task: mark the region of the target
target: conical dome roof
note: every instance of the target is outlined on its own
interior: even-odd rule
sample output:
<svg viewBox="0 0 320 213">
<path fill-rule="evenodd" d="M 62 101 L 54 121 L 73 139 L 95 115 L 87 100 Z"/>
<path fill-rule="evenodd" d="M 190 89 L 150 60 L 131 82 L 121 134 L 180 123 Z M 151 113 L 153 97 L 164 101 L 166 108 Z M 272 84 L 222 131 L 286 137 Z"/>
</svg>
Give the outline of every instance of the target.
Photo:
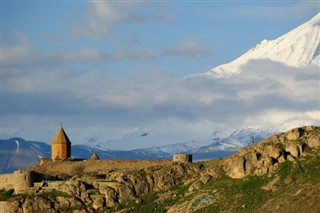
<svg viewBox="0 0 320 213">
<path fill-rule="evenodd" d="M 99 158 L 97 154 L 95 153 L 97 152 L 94 152 L 90 159 L 93 160 L 99 160 Z"/>
<path fill-rule="evenodd" d="M 61 127 L 60 127 L 53 140 L 52 139 L 52 144 L 71 144 L 71 143 L 63 128 Z"/>
</svg>

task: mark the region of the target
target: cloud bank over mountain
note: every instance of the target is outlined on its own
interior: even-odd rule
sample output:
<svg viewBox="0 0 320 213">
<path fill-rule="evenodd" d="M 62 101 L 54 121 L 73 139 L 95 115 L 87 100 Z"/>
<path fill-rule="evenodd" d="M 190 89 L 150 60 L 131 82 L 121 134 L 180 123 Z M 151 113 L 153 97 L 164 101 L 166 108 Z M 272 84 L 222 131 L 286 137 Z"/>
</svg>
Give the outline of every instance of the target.
<svg viewBox="0 0 320 213">
<path fill-rule="evenodd" d="M 3 112 L 2 117 L 3 131 L 8 132 L 24 127 L 45 127 L 55 129 L 60 122 L 69 127 L 83 131 L 107 129 L 123 131 L 142 128 L 155 129 L 149 134 L 154 134 L 166 144 L 211 138 L 212 131 L 242 127 L 270 127 L 288 129 L 295 126 L 315 124 L 320 125 L 320 75 L 318 62 L 305 63 L 309 66 L 294 66 L 286 64 L 281 57 L 287 54 L 280 55 L 281 60 L 275 60 L 278 52 L 273 48 L 292 50 L 282 43 L 275 45 L 278 40 L 262 42 L 255 47 L 263 48 L 264 53 L 274 53 L 271 58 L 267 54 L 257 57 L 247 54 L 241 62 L 229 69 L 231 63 L 227 64 L 225 71 L 228 75 L 213 75 L 214 71 L 182 77 L 158 66 L 147 63 L 143 65 L 130 64 L 130 61 L 148 62 L 162 58 L 182 58 L 191 65 L 191 59 L 211 57 L 214 53 L 205 43 L 190 39 L 183 39 L 170 47 L 169 43 L 157 51 L 140 46 L 139 39 L 134 40 L 136 44 L 125 49 L 119 46 L 111 48 L 106 44 L 107 48 L 97 48 L 85 41 L 81 48 L 45 50 L 38 46 L 37 42 L 19 30 L 14 30 L 12 36 L 5 36 L 3 40 L 3 53 L 2 64 L 3 70 L 2 101 Z M 107 3 L 99 6 L 97 2 L 90 2 L 90 6 L 85 16 L 87 23 L 71 29 L 80 37 L 110 40 L 114 39 L 110 30 L 115 23 L 137 22 L 169 22 L 173 20 L 164 13 L 157 13 L 147 21 L 148 15 L 141 13 L 137 5 L 124 6 Z M 320 24 L 314 24 L 312 30 L 299 31 L 298 34 L 287 34 L 285 38 L 291 38 L 290 42 L 300 47 L 295 39 L 304 37 L 301 33 L 311 34 L 319 31 Z M 319 36 L 314 38 L 311 43 L 303 43 L 308 50 L 313 49 L 313 56 L 318 57 Z M 129 62 L 125 68 L 110 65 L 122 61 Z M 155 146 L 158 141 L 150 141 L 145 147 Z M 82 34 L 88 31 L 92 34 Z M 173 65 L 171 69 L 177 69 Z"/>
<path fill-rule="evenodd" d="M 176 76 L 159 72 L 141 72 L 137 74 L 125 76 L 120 78 L 105 75 L 97 76 L 87 73 L 79 75 L 66 74 L 59 71 L 44 72 L 40 71 L 29 71 L 27 75 L 13 72 L 6 76 L 6 85 L 3 97 L 7 114 L 4 117 L 6 123 L 10 123 L 23 112 L 44 122 L 54 123 L 57 119 L 66 120 L 79 128 L 84 126 L 109 127 L 121 126 L 123 128 L 137 127 L 142 125 L 149 128 L 162 129 L 169 132 L 173 131 L 191 138 L 203 137 L 203 133 L 210 133 L 213 129 L 233 128 L 241 126 L 280 127 L 291 127 L 296 125 L 315 124 L 319 122 L 319 68 L 314 66 L 302 69 L 291 67 L 267 60 L 255 60 L 249 62 L 238 76 L 226 79 L 208 78 L 201 76 L 182 79 Z"/>
</svg>

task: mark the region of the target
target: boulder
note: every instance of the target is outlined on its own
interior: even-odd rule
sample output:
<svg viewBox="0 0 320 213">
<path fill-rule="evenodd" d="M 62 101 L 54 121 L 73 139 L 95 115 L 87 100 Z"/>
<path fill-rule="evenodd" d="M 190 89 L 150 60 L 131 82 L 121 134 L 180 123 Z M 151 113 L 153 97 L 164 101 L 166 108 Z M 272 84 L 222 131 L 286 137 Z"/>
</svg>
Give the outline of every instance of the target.
<svg viewBox="0 0 320 213">
<path fill-rule="evenodd" d="M 92 206 L 94 209 L 98 209 L 106 205 L 105 204 L 104 196 L 98 195 L 93 197 L 92 198 L 93 202 Z"/>
<path fill-rule="evenodd" d="M 23 204 L 22 203 L 22 208 L 24 213 L 42 212 L 53 212 L 49 209 L 51 209 L 51 200 L 48 199 L 40 196 L 36 196 L 34 197 L 26 197 Z"/>
<path fill-rule="evenodd" d="M 214 178 L 218 178 L 219 177 L 221 172 L 222 172 L 221 169 L 220 169 L 216 167 L 212 167 L 207 170 L 207 174 Z"/>
<path fill-rule="evenodd" d="M 254 171 L 254 173 L 255 175 L 260 176 L 265 174 L 268 173 L 269 169 L 266 167 L 260 167 L 258 168 Z"/>
<path fill-rule="evenodd" d="M 271 157 L 275 159 L 278 159 L 282 154 L 281 149 L 279 148 L 277 148 L 273 146 L 268 146 L 267 151 L 267 155 L 268 153 L 269 157 Z"/>
<path fill-rule="evenodd" d="M 109 188 L 108 188 L 104 191 L 106 203 L 106 206 L 111 207 L 112 207 L 116 206 L 118 199 L 116 194 L 114 190 Z"/>
<path fill-rule="evenodd" d="M 303 129 L 307 132 L 314 130 L 314 126 L 305 126 Z"/>
<path fill-rule="evenodd" d="M 154 183 L 155 185 L 154 179 L 152 175 L 147 175 L 146 180 L 150 188 L 150 189 L 154 189 Z"/>
<path fill-rule="evenodd" d="M 84 192 L 86 191 L 86 187 L 85 184 L 78 180 L 73 180 L 69 179 L 71 180 L 66 181 L 64 185 L 63 183 L 57 190 L 59 190 L 65 192 L 70 195 L 77 196 L 75 197 L 80 197 L 82 192 Z"/>
<path fill-rule="evenodd" d="M 58 197 L 56 198 L 57 202 L 57 206 L 60 208 L 65 208 L 65 209 L 70 207 L 70 202 L 64 197 Z"/>
<path fill-rule="evenodd" d="M 288 160 L 292 162 L 296 160 L 295 159 L 292 155 L 288 155 L 287 157 L 287 161 Z"/>
<path fill-rule="evenodd" d="M 286 138 L 287 140 L 291 141 L 295 141 L 302 135 L 303 131 L 304 130 L 300 128 L 296 128 L 291 130 L 287 133 Z"/>
<path fill-rule="evenodd" d="M 71 198 L 67 198 L 69 203 L 70 203 L 70 207 L 72 208 L 77 207 L 83 205 L 83 203 L 79 200 L 74 197 L 69 197 Z"/>
<path fill-rule="evenodd" d="M 21 202 L 19 200 L 13 199 L 15 200 L 10 200 L 6 202 L 6 209 L 2 209 L 0 210 L 4 212 L 2 213 L 23 213 L 23 209 L 21 207 Z"/>
<path fill-rule="evenodd" d="M 320 146 L 320 134 L 316 135 L 313 135 L 307 139 L 307 145 L 312 148 L 315 148 Z"/>
<path fill-rule="evenodd" d="M 134 195 L 133 190 L 128 187 L 124 185 L 122 185 L 122 186 L 118 188 L 119 196 L 119 203 L 123 203 L 136 199 L 136 197 Z"/>
<path fill-rule="evenodd" d="M 291 143 L 287 144 L 287 145 L 285 149 L 287 153 L 288 152 L 294 157 L 299 157 L 300 155 L 300 149 L 298 145 L 296 144 Z"/>
<path fill-rule="evenodd" d="M 167 189 L 175 185 L 177 181 L 175 177 L 175 176 L 174 172 L 165 171 L 161 171 L 161 170 L 157 172 L 153 175 L 156 185 L 160 190 Z"/>
<path fill-rule="evenodd" d="M 149 185 L 145 178 L 140 174 L 134 174 L 129 176 L 129 179 L 132 184 L 132 187 L 130 188 L 134 188 L 135 192 L 135 194 L 139 196 L 139 195 L 148 193 L 150 190 Z"/>
<path fill-rule="evenodd" d="M 193 192 L 192 191 L 200 189 L 203 185 L 204 184 L 200 181 L 199 180 L 195 181 L 193 184 L 192 183 L 188 189 L 189 192 Z"/>
<path fill-rule="evenodd" d="M 84 209 L 79 209 L 81 210 L 78 209 L 76 210 L 74 210 L 73 213 L 86 213 L 88 212 Z"/>
<path fill-rule="evenodd" d="M 185 169 L 182 165 L 183 164 L 177 164 L 173 166 L 174 171 L 180 176 L 184 176 L 186 174 L 186 170 Z"/>
<path fill-rule="evenodd" d="M 278 161 L 278 163 L 283 163 L 287 160 L 283 157 L 285 156 L 282 156 L 277 159 Z"/>
<path fill-rule="evenodd" d="M 231 165 L 230 170 L 228 174 L 231 178 L 239 179 L 244 177 L 246 175 L 245 172 L 245 164 L 246 162 L 244 158 L 242 157 L 238 157 L 234 158 Z"/>
<path fill-rule="evenodd" d="M 211 178 L 211 176 L 207 174 L 203 174 L 200 178 L 200 181 L 204 184 L 206 184 Z"/>
</svg>

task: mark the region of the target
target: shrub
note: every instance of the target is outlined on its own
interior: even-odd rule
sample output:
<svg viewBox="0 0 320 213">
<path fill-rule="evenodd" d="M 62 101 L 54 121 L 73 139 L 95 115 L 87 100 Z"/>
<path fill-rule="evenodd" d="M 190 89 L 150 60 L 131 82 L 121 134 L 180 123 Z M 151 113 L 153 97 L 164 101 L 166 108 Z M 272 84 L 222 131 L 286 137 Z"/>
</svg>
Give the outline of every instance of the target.
<svg viewBox="0 0 320 213">
<path fill-rule="evenodd" d="M 13 192 L 14 194 L 14 189 L 9 189 L 8 191 L 2 190 L 0 192 L 0 201 L 5 201 L 11 198 L 12 197 L 14 197 Z"/>
</svg>

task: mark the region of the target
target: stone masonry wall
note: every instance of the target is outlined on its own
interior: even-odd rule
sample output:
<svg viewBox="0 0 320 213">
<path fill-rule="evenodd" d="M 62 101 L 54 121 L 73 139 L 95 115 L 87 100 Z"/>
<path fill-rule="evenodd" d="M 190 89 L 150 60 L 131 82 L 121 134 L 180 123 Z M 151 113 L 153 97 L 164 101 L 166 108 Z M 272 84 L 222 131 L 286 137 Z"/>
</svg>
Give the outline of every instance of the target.
<svg viewBox="0 0 320 213">
<path fill-rule="evenodd" d="M 35 172 L 33 172 L 22 170 L 18 170 L 13 173 L 5 174 L 1 174 L 0 177 L 0 189 L 8 190 L 10 189 L 14 189 L 15 191 L 15 193 L 18 193 L 28 190 L 28 188 L 33 186 L 35 181 L 37 178 L 37 176 Z"/>
<path fill-rule="evenodd" d="M 176 162 L 180 162 L 185 163 L 192 162 L 192 155 L 190 154 L 176 154 L 174 155 L 173 156 L 173 161 Z"/>
<path fill-rule="evenodd" d="M 13 188 L 14 188 L 14 181 L 15 183 L 14 177 L 14 173 L 11 173 L 7 174 L 1 174 L 0 177 L 0 189 L 3 189 L 7 190 Z"/>
</svg>

